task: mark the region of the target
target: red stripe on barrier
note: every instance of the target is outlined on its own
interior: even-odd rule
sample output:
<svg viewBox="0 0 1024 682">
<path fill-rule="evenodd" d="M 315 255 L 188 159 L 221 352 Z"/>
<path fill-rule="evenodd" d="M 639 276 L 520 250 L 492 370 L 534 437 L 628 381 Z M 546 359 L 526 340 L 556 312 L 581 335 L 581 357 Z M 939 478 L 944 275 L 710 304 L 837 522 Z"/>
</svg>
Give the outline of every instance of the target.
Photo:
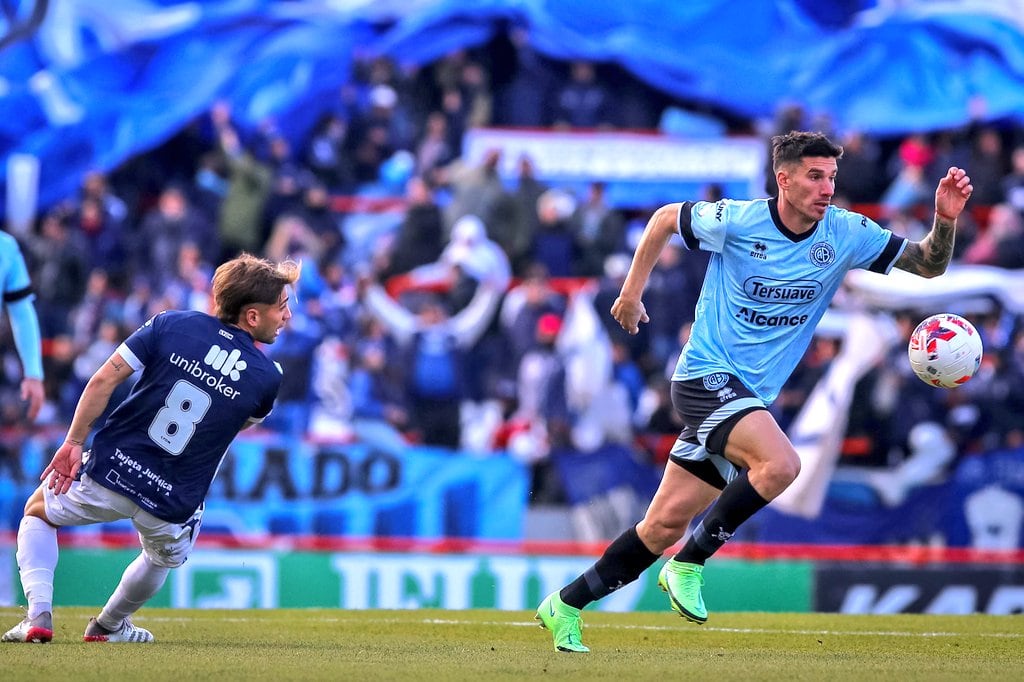
<svg viewBox="0 0 1024 682">
<path fill-rule="evenodd" d="M 555 541 L 499 541 L 452 538 L 332 537 L 305 535 L 254 536 L 245 537 L 219 533 L 203 533 L 197 544 L 201 548 L 295 551 L 436 553 L 441 554 L 476 553 L 528 555 L 600 556 L 607 544 Z M 716 557 L 759 561 L 784 560 L 899 563 L 915 565 L 941 563 L 976 564 L 1024 564 L 1024 550 L 982 550 L 970 548 L 880 545 L 759 544 L 738 542 L 725 545 Z M 59 535 L 61 546 L 93 548 L 138 548 L 138 535 L 129 532 L 119 533 L 64 533 Z M 15 544 L 16 536 L 12 531 L 1 531 L 0 546 Z"/>
</svg>

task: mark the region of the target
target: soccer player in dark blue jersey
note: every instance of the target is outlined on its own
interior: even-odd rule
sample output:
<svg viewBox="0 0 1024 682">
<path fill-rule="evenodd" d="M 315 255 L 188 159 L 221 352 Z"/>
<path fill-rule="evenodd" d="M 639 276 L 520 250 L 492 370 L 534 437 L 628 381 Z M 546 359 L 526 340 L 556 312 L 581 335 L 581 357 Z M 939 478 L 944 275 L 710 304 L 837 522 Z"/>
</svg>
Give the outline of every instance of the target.
<svg viewBox="0 0 1024 682">
<path fill-rule="evenodd" d="M 708 620 L 702 594 L 704 564 L 733 534 L 740 525 L 792 484 L 800 469 L 799 455 L 767 409 L 805 352 L 815 329 L 847 272 L 857 267 L 887 274 L 894 267 L 929 278 L 943 274 L 952 256 L 956 221 L 974 189 L 964 169 L 950 167 L 935 192 L 935 218 L 931 231 L 918 243 L 896 236 L 866 217 L 831 205 L 842 148 L 820 133 L 794 132 L 773 138 L 773 167 L 779 190 L 778 197 L 751 201 L 683 202 L 659 207 L 647 224 L 611 314 L 627 333 L 637 334 L 640 323 L 649 321 L 641 296 L 656 261 L 669 239 L 678 233 L 689 250 L 699 248 L 712 253 L 698 302 L 690 339 L 682 350 L 672 380 L 672 402 L 685 427 L 673 447 L 660 485 L 643 519 L 612 542 L 598 561 L 574 581 L 544 599 L 536 616 L 552 632 L 557 651 L 587 652 L 581 640 L 580 609 L 631 582 L 683 537 L 694 517 L 711 507 L 679 552 L 662 566 L 658 583 L 668 595 L 671 608 L 686 619 L 699 624 Z"/>
<path fill-rule="evenodd" d="M 44 642 L 52 640 L 53 577 L 58 555 L 56 528 L 131 519 L 143 545 L 141 555 L 129 565 L 116 589 L 98 616 L 90 620 L 83 637 L 86 642 L 152 642 L 153 634 L 132 624 L 130 616 L 159 590 L 171 569 L 181 565 L 192 550 L 200 527 L 203 501 L 231 441 L 243 429 L 262 420 L 270 413 L 281 382 L 281 368 L 265 356 L 256 343 L 272 344 L 291 317 L 288 292 L 299 276 L 299 266 L 290 260 L 279 264 L 244 254 L 218 267 L 211 282 L 215 316 L 197 312 L 160 312 L 130 336 L 92 377 L 82 393 L 65 439 L 40 477 L 43 482 L 28 500 L 18 533 L 17 561 L 28 607 L 25 619 L 1 637 L 5 642 Z M 90 450 L 82 452 L 88 436 L 116 387 L 138 370 L 141 374 L 127 397 L 94 434 Z"/>
</svg>

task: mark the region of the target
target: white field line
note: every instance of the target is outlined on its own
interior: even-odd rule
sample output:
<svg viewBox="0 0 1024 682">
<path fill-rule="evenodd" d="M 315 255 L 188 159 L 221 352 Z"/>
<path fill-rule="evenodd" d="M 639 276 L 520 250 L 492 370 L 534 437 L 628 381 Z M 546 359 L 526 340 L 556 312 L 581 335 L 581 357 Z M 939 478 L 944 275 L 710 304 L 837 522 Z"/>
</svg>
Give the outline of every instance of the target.
<svg viewBox="0 0 1024 682">
<path fill-rule="evenodd" d="M 587 623 L 585 627 L 589 629 L 660 631 L 691 631 L 699 626 L 699 632 L 715 632 L 741 634 L 855 636 L 938 638 L 945 637 L 953 638 L 970 637 L 1024 639 L 1024 632 L 1007 632 L 975 633 L 944 631 L 920 632 L 893 630 L 880 631 L 874 630 L 826 630 L 771 628 L 733 628 L 686 625 L 674 626 L 640 625 L 605 623 Z M 537 621 L 486 621 L 432 618 L 419 620 L 421 624 L 434 625 L 539 627 Z M 391 618 L 349 618 L 321 615 L 313 611 L 302 615 L 304 619 L 323 623 L 356 624 L 362 623 L 391 624 L 414 622 L 407 619 Z M 204 620 L 185 616 L 147 616 L 141 614 L 134 619 L 140 622 L 182 622 L 187 623 Z M 217 619 L 222 622 L 271 622 L 277 620 L 273 618 L 226 616 Z"/>
</svg>

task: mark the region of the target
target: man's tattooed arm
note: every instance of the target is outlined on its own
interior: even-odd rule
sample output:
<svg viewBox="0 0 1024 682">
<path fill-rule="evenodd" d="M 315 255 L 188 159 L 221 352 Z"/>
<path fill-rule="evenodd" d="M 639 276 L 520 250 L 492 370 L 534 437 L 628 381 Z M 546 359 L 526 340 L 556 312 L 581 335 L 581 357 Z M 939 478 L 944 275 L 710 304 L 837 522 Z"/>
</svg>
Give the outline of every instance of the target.
<svg viewBox="0 0 1024 682">
<path fill-rule="evenodd" d="M 935 277 L 944 273 L 951 260 L 955 236 L 955 220 L 944 216 L 936 215 L 932 230 L 919 242 L 909 241 L 900 258 L 895 262 L 895 267 L 928 278 Z"/>
</svg>

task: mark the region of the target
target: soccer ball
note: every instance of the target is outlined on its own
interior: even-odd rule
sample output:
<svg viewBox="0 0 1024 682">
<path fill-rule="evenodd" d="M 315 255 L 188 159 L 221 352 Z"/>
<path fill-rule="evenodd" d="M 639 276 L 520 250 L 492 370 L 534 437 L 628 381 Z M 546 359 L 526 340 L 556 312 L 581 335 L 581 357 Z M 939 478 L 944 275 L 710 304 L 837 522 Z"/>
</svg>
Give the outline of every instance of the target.
<svg viewBox="0 0 1024 682">
<path fill-rule="evenodd" d="M 937 387 L 954 388 L 964 384 L 974 376 L 980 365 L 983 353 L 983 345 L 977 330 L 969 321 L 955 314 L 945 313 L 931 316 L 921 322 L 910 336 L 908 352 L 910 364 L 916 375 L 923 381 Z"/>
</svg>

